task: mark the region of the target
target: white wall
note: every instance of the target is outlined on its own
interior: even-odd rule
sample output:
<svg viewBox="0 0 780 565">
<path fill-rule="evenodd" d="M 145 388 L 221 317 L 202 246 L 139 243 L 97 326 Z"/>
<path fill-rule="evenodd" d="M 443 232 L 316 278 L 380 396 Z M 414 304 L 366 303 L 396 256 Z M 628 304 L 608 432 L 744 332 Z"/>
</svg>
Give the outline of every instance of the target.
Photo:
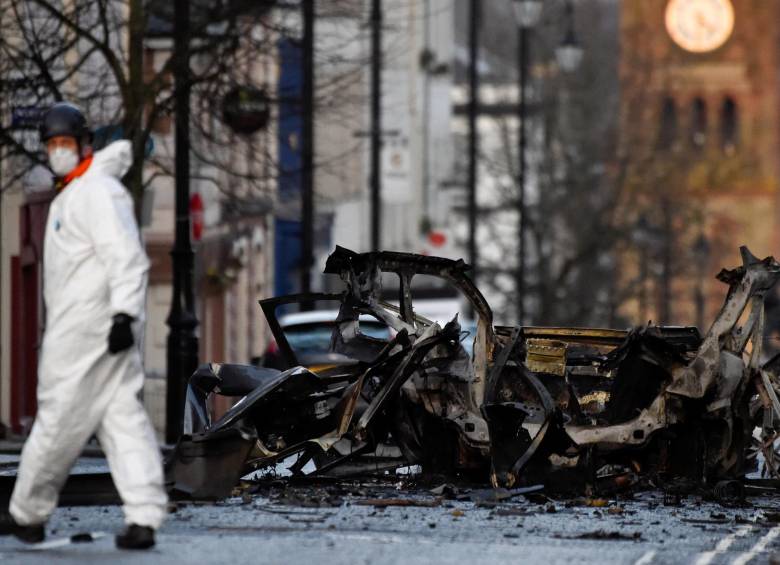
<svg viewBox="0 0 780 565">
<path fill-rule="evenodd" d="M 13 331 L 11 324 L 11 279 L 10 258 L 19 253 L 19 210 L 23 201 L 21 187 L 0 192 L 0 335 L 0 420 L 6 425 L 10 424 L 11 410 L 11 335 Z"/>
<path fill-rule="evenodd" d="M 454 0 L 386 0 L 383 5 L 382 129 L 384 133 L 381 159 L 382 167 L 382 222 L 381 245 L 382 249 L 415 252 L 429 251 L 420 228 L 425 217 L 435 228 L 448 234 L 453 227 L 448 198 L 442 198 L 442 187 L 451 179 L 453 155 L 450 129 L 451 113 L 450 91 L 452 79 L 451 66 L 454 50 Z M 360 78 L 361 97 L 352 99 L 352 119 L 362 142 L 355 154 L 360 160 L 360 167 L 344 170 L 353 175 L 345 184 L 353 188 L 331 203 L 335 210 L 333 242 L 362 252 L 370 249 L 370 99 L 370 31 L 366 11 L 363 27 L 364 31 L 355 47 L 363 54 L 363 67 Z M 317 154 L 327 161 L 331 146 L 321 144 L 318 137 Z M 421 67 L 422 52 L 428 52 L 431 63 L 428 70 Z M 435 251 L 449 256 L 455 250 L 449 246 Z M 323 188 L 322 195 L 331 196 L 331 192 Z"/>
</svg>

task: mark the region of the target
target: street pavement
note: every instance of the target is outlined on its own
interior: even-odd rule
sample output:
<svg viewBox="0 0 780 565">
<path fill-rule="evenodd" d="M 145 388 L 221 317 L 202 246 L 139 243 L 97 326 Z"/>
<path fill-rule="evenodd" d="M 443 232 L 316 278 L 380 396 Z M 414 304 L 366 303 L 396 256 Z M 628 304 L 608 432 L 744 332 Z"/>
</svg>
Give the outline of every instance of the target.
<svg viewBox="0 0 780 565">
<path fill-rule="evenodd" d="M 87 531 L 108 534 L 94 541 L 41 550 L 9 538 L 0 538 L 0 563 L 229 563 L 326 565 L 348 563 L 377 565 L 443 563 L 473 564 L 540 563 L 547 565 L 581 563 L 651 564 L 657 563 L 709 565 L 730 563 L 735 565 L 769 563 L 776 551 L 780 556 L 780 500 L 776 497 L 749 498 L 749 507 L 727 508 L 691 495 L 683 500 L 681 506 L 664 506 L 662 492 L 638 493 L 633 500 L 610 500 L 607 507 L 588 507 L 581 501 L 528 501 L 521 497 L 497 504 L 480 501 L 438 499 L 426 490 L 364 489 L 358 485 L 337 491 L 309 490 L 263 490 L 214 504 L 174 504 L 169 519 L 158 534 L 158 547 L 142 554 L 115 550 L 112 534 L 123 526 L 120 507 L 58 508 L 47 528 L 48 539 L 59 539 Z M 380 509 L 371 504 L 374 498 L 394 498 L 431 506 L 396 506 Z"/>
</svg>

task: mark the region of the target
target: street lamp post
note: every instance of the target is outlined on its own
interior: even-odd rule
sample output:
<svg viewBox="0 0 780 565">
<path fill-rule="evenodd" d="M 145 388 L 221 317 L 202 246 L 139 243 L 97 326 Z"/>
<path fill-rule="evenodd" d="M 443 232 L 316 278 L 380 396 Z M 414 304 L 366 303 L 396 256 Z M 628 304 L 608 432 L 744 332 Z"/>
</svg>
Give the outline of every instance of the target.
<svg viewBox="0 0 780 565">
<path fill-rule="evenodd" d="M 478 140 L 477 131 L 477 120 L 479 108 L 478 57 L 479 0 L 470 0 L 469 46 L 469 96 L 468 119 L 469 141 L 468 180 L 468 254 L 469 262 L 472 268 L 472 280 L 476 281 L 478 257 L 476 242 L 477 216 L 477 201 L 476 197 L 477 177 Z"/>
<path fill-rule="evenodd" d="M 516 303 L 518 324 L 523 324 L 525 315 L 524 303 L 525 287 L 525 239 L 526 223 L 525 188 L 526 166 L 526 93 L 528 66 L 528 39 L 531 28 L 537 24 L 541 16 L 542 0 L 514 0 L 514 6 L 516 18 L 519 28 L 518 54 L 519 68 L 518 93 L 519 97 L 518 110 L 519 139 L 518 150 L 519 154 L 518 169 L 518 198 L 517 202 L 518 222 L 518 249 L 516 279 Z"/>
<path fill-rule="evenodd" d="M 381 114 L 381 87 L 382 55 L 381 51 L 382 41 L 382 0 L 373 0 L 371 14 L 371 108 L 371 251 L 379 251 L 381 246 L 381 129 L 382 125 Z"/>
<path fill-rule="evenodd" d="M 532 28 L 537 25 L 541 17 L 543 0 L 513 0 L 516 20 L 519 28 L 518 53 L 519 70 L 518 75 L 518 126 L 518 197 L 517 201 L 518 223 L 518 251 L 516 277 L 516 302 L 518 323 L 523 325 L 525 317 L 525 288 L 526 272 L 525 251 L 527 222 L 526 193 L 527 160 L 526 156 L 527 136 L 526 124 L 527 120 L 527 93 L 529 58 L 529 39 Z M 574 28 L 573 7 L 570 0 L 566 4 L 567 28 L 563 41 L 556 50 L 556 58 L 561 69 L 565 72 L 573 72 L 579 65 L 584 53 L 576 38 Z"/>
<path fill-rule="evenodd" d="M 189 57 L 189 0 L 176 0 L 174 25 L 175 85 L 175 233 L 174 247 L 171 252 L 173 267 L 173 291 L 171 308 L 167 322 L 170 328 L 167 346 L 166 435 L 166 443 L 175 443 L 181 435 L 186 385 L 188 379 L 197 368 L 198 360 L 198 339 L 194 332 L 198 324 L 194 307 L 193 282 L 193 268 L 194 256 L 190 240 L 189 197 L 189 128 L 190 80 Z"/>
<path fill-rule="evenodd" d="M 303 0 L 301 4 L 303 23 L 302 58 L 302 132 L 301 155 L 302 159 L 301 180 L 302 187 L 301 202 L 301 236 L 300 293 L 309 293 L 311 289 L 312 268 L 314 264 L 314 227 L 315 223 L 314 200 L 314 47 L 315 4 L 313 0 Z M 302 309 L 311 309 L 311 302 L 306 301 L 301 304 Z"/>
</svg>

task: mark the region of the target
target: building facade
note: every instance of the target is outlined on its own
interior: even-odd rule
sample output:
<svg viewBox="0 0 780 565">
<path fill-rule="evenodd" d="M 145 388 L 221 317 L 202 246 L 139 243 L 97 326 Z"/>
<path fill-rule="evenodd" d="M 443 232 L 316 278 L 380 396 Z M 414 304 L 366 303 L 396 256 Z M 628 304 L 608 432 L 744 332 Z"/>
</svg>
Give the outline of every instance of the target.
<svg viewBox="0 0 780 565">
<path fill-rule="evenodd" d="M 626 217 L 633 225 L 637 254 L 624 272 L 638 284 L 637 298 L 626 306 L 627 317 L 637 322 L 651 320 L 666 323 L 706 323 L 714 316 L 727 287 L 713 278 L 721 266 L 733 267 L 739 264 L 738 246 L 746 244 L 757 257 L 777 254 L 780 235 L 778 218 L 780 187 L 780 54 L 777 22 L 780 17 L 780 3 L 775 0 L 669 0 L 659 1 L 625 0 L 621 3 L 620 56 L 620 153 L 615 172 L 624 189 Z"/>
<path fill-rule="evenodd" d="M 195 288 L 201 361 L 248 363 L 263 352 L 267 339 L 257 299 L 273 295 L 273 209 L 275 188 L 276 116 L 271 108 L 263 124 L 251 132 L 234 130 L 225 123 L 224 100 L 236 89 L 271 92 L 277 80 L 275 37 L 264 19 L 272 16 L 261 7 L 234 24 L 246 32 L 236 51 L 231 52 L 231 73 L 205 79 L 214 67 L 214 56 L 203 50 L 192 57 L 191 66 L 196 79 L 191 101 L 191 216 L 195 266 Z M 0 422 L 14 433 L 25 435 L 35 414 L 35 391 L 38 347 L 46 319 L 41 298 L 41 252 L 47 205 L 53 197 L 51 174 L 22 157 L 11 157 L 8 144 L 0 146 L 0 228 L 3 237 L 0 249 Z M 145 190 L 138 209 L 142 234 L 150 261 L 146 333 L 142 344 L 147 378 L 143 397 L 158 433 L 164 433 L 167 321 L 172 295 L 171 252 L 175 219 L 173 165 L 175 153 L 173 113 L 163 105 L 157 119 L 150 120 L 151 134 L 142 171 Z M 61 95 L 81 105 L 96 133 L 96 147 L 124 136 L 120 125 L 123 109 L 108 80 L 99 93 L 90 95 L 96 77 L 106 68 L 99 58 L 89 61 L 90 45 L 76 41 L 60 54 L 63 66 L 52 71 L 71 71 L 60 85 Z M 19 89 L 2 101 L 2 132 L 35 153 L 39 148 L 34 114 L 38 114 L 54 100 Z M 143 38 L 143 81 L 148 84 L 160 77 L 164 86 L 173 84 L 172 75 L 165 70 L 173 48 L 170 19 L 152 16 Z M 222 31 L 206 27 L 206 34 L 196 38 L 197 46 L 213 40 L 218 53 L 221 38 L 207 36 Z M 120 9 L 114 41 L 123 42 L 127 29 Z M 163 87 L 158 94 L 163 100 L 171 91 Z M 195 12 L 193 26 L 199 25 Z"/>
</svg>

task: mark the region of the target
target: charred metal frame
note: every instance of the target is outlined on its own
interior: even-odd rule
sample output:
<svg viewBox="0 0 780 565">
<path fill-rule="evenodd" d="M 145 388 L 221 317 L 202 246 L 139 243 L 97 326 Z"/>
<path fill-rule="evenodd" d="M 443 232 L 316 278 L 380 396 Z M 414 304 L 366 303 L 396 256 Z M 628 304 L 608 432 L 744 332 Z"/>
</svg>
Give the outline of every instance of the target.
<svg viewBox="0 0 780 565">
<path fill-rule="evenodd" d="M 697 476 L 709 480 L 737 477 L 745 451 L 745 438 L 754 422 L 747 414 L 748 402 L 758 397 L 764 422 L 763 449 L 768 463 L 777 474 L 773 448 L 780 411 L 775 370 L 780 360 L 760 365 L 764 296 L 780 277 L 780 265 L 770 257 L 760 262 L 742 247 L 743 266 L 718 275 L 730 288 L 725 304 L 704 338 L 692 327 L 639 327 L 630 331 L 584 328 L 493 327 L 491 309 L 467 274 L 469 267 L 462 261 L 391 252 L 355 253 L 339 246 L 327 260 L 325 272 L 339 275 L 346 286 L 344 293 L 309 293 L 262 300 L 260 304 L 281 352 L 293 369 L 280 373 L 273 370 L 214 364 L 200 368 L 190 380 L 185 428 L 189 434 L 176 450 L 189 465 L 199 448 L 204 461 L 213 455 L 216 467 L 204 466 L 227 482 L 240 471 L 222 472 L 244 454 L 241 474 L 273 464 L 292 454 L 302 454 L 290 470 L 299 474 L 307 461 L 315 459 L 318 474 L 334 472 L 360 457 L 378 454 L 388 430 L 403 454 L 397 464 L 421 462 L 421 434 L 442 434 L 426 440 L 451 446 L 455 468 L 489 467 L 494 486 L 521 485 L 526 475 L 538 479 L 560 468 L 580 468 L 592 479 L 598 468 L 653 468 L 660 473 L 666 468 L 659 445 L 671 441 L 696 468 L 698 453 L 686 453 L 686 440 L 705 449 Z M 355 364 L 319 374 L 300 367 L 275 314 L 279 305 L 318 300 L 342 302 L 333 332 L 332 349 L 355 360 Z M 478 322 L 473 357 L 464 356 L 457 317 L 443 328 L 414 314 L 410 284 L 416 274 L 434 275 L 454 285 L 468 300 Z M 328 433 L 300 432 L 293 444 L 264 445 L 254 409 L 293 381 L 300 384 L 288 396 L 290 411 L 299 406 L 320 411 L 328 423 Z M 398 332 L 389 342 L 363 337 L 356 328 L 361 314 L 373 315 Z M 214 393 L 246 395 L 224 416 L 212 425 L 206 406 L 207 396 Z M 401 282 L 399 307 L 381 302 L 381 273 L 395 273 Z M 225 489 L 187 484 L 189 492 L 221 492 Z M 225 441 L 226 451 L 204 449 Z M 743 327 L 737 325 L 748 312 Z"/>
</svg>

